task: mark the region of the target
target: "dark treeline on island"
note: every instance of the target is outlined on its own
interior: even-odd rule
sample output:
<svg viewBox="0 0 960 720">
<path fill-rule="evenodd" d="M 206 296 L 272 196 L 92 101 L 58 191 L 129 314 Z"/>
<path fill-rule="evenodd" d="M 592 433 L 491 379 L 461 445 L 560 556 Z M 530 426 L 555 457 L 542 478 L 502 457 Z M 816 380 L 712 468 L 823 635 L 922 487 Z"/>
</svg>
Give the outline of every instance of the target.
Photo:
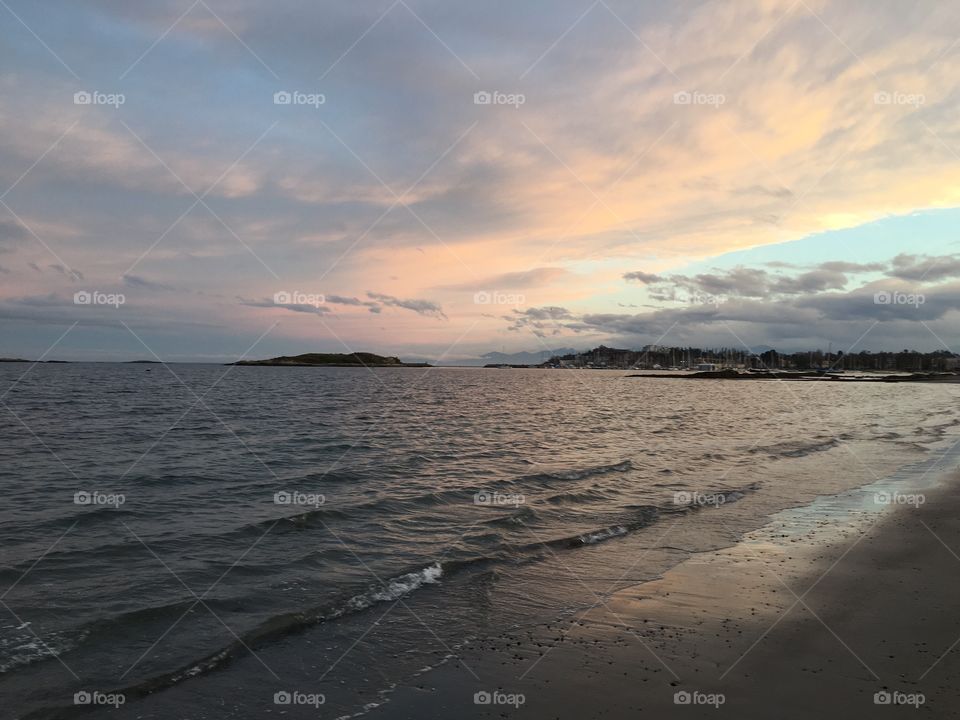
<svg viewBox="0 0 960 720">
<path fill-rule="evenodd" d="M 818 350 L 789 353 L 782 353 L 772 349 L 747 349 L 729 348 L 709 349 L 689 347 L 648 346 L 640 350 L 619 349 L 601 346 L 592 350 L 553 357 L 538 367 L 564 368 L 584 368 L 708 370 L 728 368 L 739 369 L 856 371 L 899 372 L 955 372 L 960 366 L 960 355 L 948 351 L 920 352 L 911 350 L 849 353 Z"/>
<path fill-rule="evenodd" d="M 367 352 L 344 353 L 309 353 L 293 356 L 281 356 L 264 360 L 242 360 L 230 365 L 257 366 L 317 366 L 340 367 L 429 367 L 427 363 L 404 363 L 398 357 L 388 356 L 383 356 Z"/>
</svg>

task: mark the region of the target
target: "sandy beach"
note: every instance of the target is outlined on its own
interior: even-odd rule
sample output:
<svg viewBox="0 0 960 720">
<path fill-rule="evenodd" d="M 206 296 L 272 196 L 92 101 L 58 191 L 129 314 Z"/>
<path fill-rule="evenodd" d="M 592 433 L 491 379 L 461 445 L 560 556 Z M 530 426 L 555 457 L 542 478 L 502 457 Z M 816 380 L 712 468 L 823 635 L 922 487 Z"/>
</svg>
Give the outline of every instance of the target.
<svg viewBox="0 0 960 720">
<path fill-rule="evenodd" d="M 819 715 L 867 718 L 923 713 L 925 717 L 953 717 L 960 713 L 960 641 L 960 613 L 955 612 L 956 578 L 960 568 L 960 476 L 951 473 L 916 492 L 901 488 L 887 509 L 866 511 L 857 505 L 855 492 L 846 514 L 823 514 L 816 505 L 780 513 L 771 523 L 727 550 L 695 554 L 659 579 L 620 591 L 568 624 L 528 630 L 526 641 L 467 648 L 457 660 L 431 673 L 420 688 L 399 690 L 370 717 L 407 718 L 434 716 L 572 718 L 653 716 L 657 717 L 804 718 Z M 869 487 L 860 492 L 860 504 L 871 491 Z"/>
</svg>

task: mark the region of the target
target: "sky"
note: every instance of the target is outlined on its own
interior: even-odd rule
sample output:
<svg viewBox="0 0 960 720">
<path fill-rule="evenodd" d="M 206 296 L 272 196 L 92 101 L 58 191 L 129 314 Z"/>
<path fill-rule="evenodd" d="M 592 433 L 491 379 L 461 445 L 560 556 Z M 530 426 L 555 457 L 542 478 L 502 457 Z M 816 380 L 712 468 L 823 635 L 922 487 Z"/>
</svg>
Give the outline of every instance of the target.
<svg viewBox="0 0 960 720">
<path fill-rule="evenodd" d="M 774 0 L 691 2 L 604 0 L 368 0 L 305 3 L 288 0 L 46 0 L 1 0 L 0 10 L 0 357 L 88 360 L 152 359 L 215 362 L 315 351 L 366 351 L 450 363 L 487 353 L 655 344 L 739 347 L 960 350 L 960 5 L 942 2 Z"/>
</svg>

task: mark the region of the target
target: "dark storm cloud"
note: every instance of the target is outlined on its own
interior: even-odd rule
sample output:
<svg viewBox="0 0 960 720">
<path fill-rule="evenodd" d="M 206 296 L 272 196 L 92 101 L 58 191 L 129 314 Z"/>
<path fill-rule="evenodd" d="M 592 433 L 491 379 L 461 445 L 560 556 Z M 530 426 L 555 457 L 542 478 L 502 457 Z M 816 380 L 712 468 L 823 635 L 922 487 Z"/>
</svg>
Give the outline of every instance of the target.
<svg viewBox="0 0 960 720">
<path fill-rule="evenodd" d="M 778 278 L 770 283 L 767 294 L 775 294 L 794 295 L 820 292 L 828 290 L 843 290 L 849 281 L 845 273 L 823 269 L 800 274 L 799 276 Z"/>
<path fill-rule="evenodd" d="M 539 337 L 561 334 L 564 329 L 576 332 L 576 318 L 572 312 L 566 308 L 558 306 L 546 306 L 512 310 L 512 314 L 503 316 L 509 323 L 507 330 L 517 332 L 527 330 Z"/>
<path fill-rule="evenodd" d="M 955 277 L 960 277 L 960 255 L 952 255 L 934 256 L 910 254 L 901 254 L 892 259 L 892 269 L 886 274 L 903 280 L 932 282 Z"/>
<path fill-rule="evenodd" d="M 675 274 L 663 276 L 642 272 L 627 273 L 623 276 L 627 281 L 636 280 L 651 286 L 651 297 L 663 301 L 675 301 L 693 294 L 699 294 L 729 298 L 748 298 L 765 299 L 777 297 L 795 296 L 832 290 L 844 290 L 850 282 L 849 275 L 886 270 L 889 265 L 885 263 L 858 263 L 839 261 L 829 261 L 818 264 L 813 269 L 796 274 L 772 273 L 764 269 L 739 266 L 722 272 L 704 273 L 691 276 Z M 780 262 L 772 262 L 765 265 L 781 270 L 797 270 L 797 265 Z"/>
<path fill-rule="evenodd" d="M 829 270 L 818 270 L 800 275 L 789 283 L 780 281 L 769 284 L 772 299 L 733 296 L 726 298 L 703 295 L 690 296 L 684 305 L 639 313 L 594 313 L 576 314 L 563 308 L 530 308 L 507 317 L 509 330 L 531 330 L 538 334 L 591 334 L 600 337 L 617 338 L 631 346 L 639 346 L 669 334 L 674 343 L 686 338 L 695 342 L 713 341 L 729 345 L 739 333 L 789 342 L 817 344 L 819 338 L 852 343 L 863 333 L 871 332 L 873 338 L 908 337 L 925 345 L 941 345 L 933 330 L 934 323 L 949 323 L 960 307 L 960 282 L 912 287 L 902 281 L 880 280 L 847 292 L 836 292 L 843 281 L 842 273 Z M 738 285 L 708 282 L 702 284 L 694 278 L 689 286 L 744 289 Z M 735 278 L 753 280 L 755 274 L 733 273 Z M 872 265 L 863 272 L 873 272 L 877 268 Z"/>
</svg>

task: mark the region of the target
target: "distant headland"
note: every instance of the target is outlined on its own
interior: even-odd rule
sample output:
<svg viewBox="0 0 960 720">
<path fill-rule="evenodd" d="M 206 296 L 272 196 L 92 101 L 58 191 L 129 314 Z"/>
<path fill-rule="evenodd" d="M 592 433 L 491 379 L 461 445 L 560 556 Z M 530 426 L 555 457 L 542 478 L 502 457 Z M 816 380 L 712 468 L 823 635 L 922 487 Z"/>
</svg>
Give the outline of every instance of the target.
<svg viewBox="0 0 960 720">
<path fill-rule="evenodd" d="M 243 360 L 227 365 L 256 366 L 317 366 L 340 367 L 432 367 L 427 363 L 406 363 L 393 356 L 384 356 L 367 352 L 355 352 L 346 354 L 336 353 L 309 353 L 292 356 L 281 356 L 263 360 Z"/>
</svg>

